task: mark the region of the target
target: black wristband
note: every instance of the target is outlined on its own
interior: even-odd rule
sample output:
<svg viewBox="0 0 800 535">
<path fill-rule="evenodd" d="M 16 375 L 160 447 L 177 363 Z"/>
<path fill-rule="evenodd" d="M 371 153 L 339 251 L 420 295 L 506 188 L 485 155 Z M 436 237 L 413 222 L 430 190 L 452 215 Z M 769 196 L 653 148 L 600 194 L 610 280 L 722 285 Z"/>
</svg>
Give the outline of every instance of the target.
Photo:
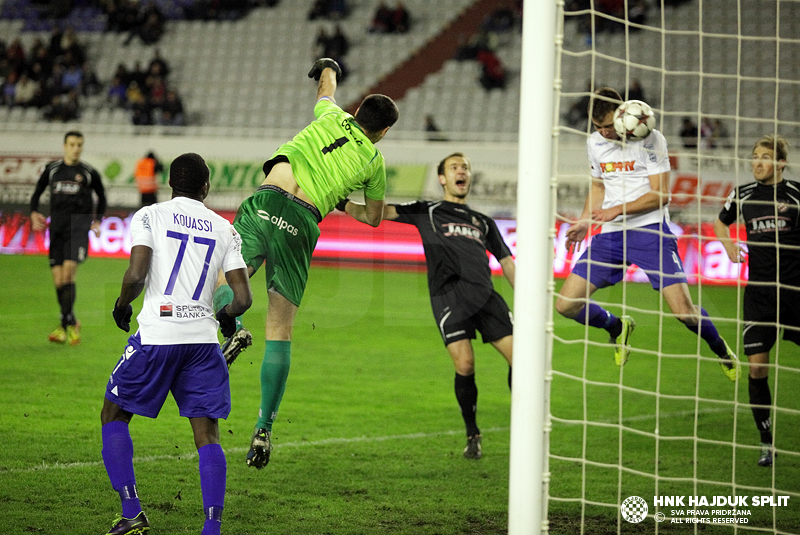
<svg viewBox="0 0 800 535">
<path fill-rule="evenodd" d="M 346 205 L 348 204 L 349 200 L 350 199 L 345 198 L 341 200 L 335 205 L 336 210 L 343 211 L 341 212 L 346 212 Z"/>
</svg>

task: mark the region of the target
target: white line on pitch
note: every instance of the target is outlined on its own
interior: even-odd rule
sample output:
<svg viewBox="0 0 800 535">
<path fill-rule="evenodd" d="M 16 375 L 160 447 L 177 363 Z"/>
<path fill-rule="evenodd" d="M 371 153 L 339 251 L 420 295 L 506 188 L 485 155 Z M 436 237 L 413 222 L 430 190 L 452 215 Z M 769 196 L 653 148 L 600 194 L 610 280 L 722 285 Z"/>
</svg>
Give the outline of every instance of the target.
<svg viewBox="0 0 800 535">
<path fill-rule="evenodd" d="M 441 436 L 451 436 L 463 434 L 463 430 L 452 430 L 443 432 L 427 433 L 416 433 L 400 435 L 394 435 L 371 437 L 371 436 L 331 438 L 314 441 L 309 441 L 278 443 L 274 445 L 275 449 L 323 446 L 338 444 L 367 443 L 374 443 L 392 440 L 411 440 L 429 438 Z M 26 468 L 14 468 L 4 471 L 0 471 L 0 475 L 7 473 L 31 472 L 48 470 L 90 467 L 102 465 L 102 460 L 95 461 L 64 463 L 42 464 Z M 138 456 L 134 458 L 134 463 L 141 463 L 165 460 L 191 460 L 197 457 L 196 450 L 185 454 L 175 455 L 164 455 Z M 234 447 L 225 449 L 225 454 L 245 453 L 249 448 L 244 447 Z M 509 427 L 494 427 L 486 429 L 482 432 L 509 432 Z"/>
</svg>

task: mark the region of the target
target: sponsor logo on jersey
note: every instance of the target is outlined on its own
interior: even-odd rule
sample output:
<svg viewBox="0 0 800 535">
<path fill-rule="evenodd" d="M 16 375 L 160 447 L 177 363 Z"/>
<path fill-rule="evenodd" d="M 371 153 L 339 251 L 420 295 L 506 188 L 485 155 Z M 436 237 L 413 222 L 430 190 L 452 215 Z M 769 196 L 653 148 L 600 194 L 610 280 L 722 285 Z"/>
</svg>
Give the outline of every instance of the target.
<svg viewBox="0 0 800 535">
<path fill-rule="evenodd" d="M 787 220 L 782 218 L 775 219 L 771 217 L 759 218 L 753 219 L 751 222 L 751 232 L 760 233 L 778 230 L 778 231 L 785 230 L 788 224 Z"/>
<path fill-rule="evenodd" d="M 298 232 L 297 228 L 286 221 L 282 217 L 276 216 L 272 216 L 264 210 L 257 210 L 257 215 L 261 218 L 271 223 L 276 226 L 280 230 L 284 230 L 288 233 L 294 236 L 297 236 Z"/>
<path fill-rule="evenodd" d="M 208 310 L 203 305 L 175 305 L 175 317 L 180 318 L 187 319 L 202 318 L 207 317 L 210 315 Z"/>
<path fill-rule="evenodd" d="M 482 243 L 482 232 L 477 228 L 467 225 L 461 225 L 453 223 L 448 223 L 442 226 L 445 228 L 444 236 L 448 237 L 453 236 L 461 236 L 469 238 Z"/>
<path fill-rule="evenodd" d="M 66 181 L 59 181 L 54 184 L 53 192 L 56 194 L 61 194 L 74 195 L 80 193 L 80 184 L 76 182 Z"/>
<path fill-rule="evenodd" d="M 635 161 L 625 161 L 623 162 L 604 162 L 600 164 L 602 171 L 608 173 L 612 172 L 633 171 L 634 167 Z"/>
<path fill-rule="evenodd" d="M 173 308 L 172 304 L 163 304 L 161 305 L 160 306 L 160 317 L 172 317 L 173 315 Z"/>
<path fill-rule="evenodd" d="M 208 232 L 212 232 L 212 225 L 210 220 L 200 219 L 178 213 L 173 213 L 173 223 L 182 226 L 186 228 Z"/>
</svg>

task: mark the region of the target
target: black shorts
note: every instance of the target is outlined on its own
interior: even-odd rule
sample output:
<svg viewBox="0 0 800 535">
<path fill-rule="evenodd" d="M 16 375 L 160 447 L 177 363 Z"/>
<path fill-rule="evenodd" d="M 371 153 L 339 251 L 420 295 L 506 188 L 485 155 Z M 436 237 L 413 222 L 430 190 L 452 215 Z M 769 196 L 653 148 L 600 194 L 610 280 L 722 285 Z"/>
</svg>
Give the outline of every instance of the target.
<svg viewBox="0 0 800 535">
<path fill-rule="evenodd" d="M 745 325 L 743 334 L 745 355 L 750 355 L 769 352 L 777 340 L 778 333 L 780 328 L 784 329 L 783 339 L 800 345 L 800 291 L 785 288 L 780 291 L 780 317 L 778 313 L 778 290 L 773 287 L 750 284 L 745 288 L 744 297 L 744 308 L 743 313 Z"/>
<path fill-rule="evenodd" d="M 50 267 L 63 265 L 65 260 L 70 260 L 81 264 L 86 258 L 88 253 L 89 237 L 89 233 L 91 225 L 91 218 L 73 217 L 71 223 L 62 225 L 55 227 L 51 225 L 49 235 L 50 240 L 49 253 Z"/>
<path fill-rule="evenodd" d="M 513 316 L 505 301 L 496 291 L 492 291 L 485 303 L 477 306 L 472 306 L 459 302 L 454 302 L 451 295 L 443 296 L 433 296 L 431 300 L 435 319 L 445 346 L 460 340 L 476 338 L 475 330 L 480 331 L 484 343 L 493 342 L 513 334 Z"/>
</svg>

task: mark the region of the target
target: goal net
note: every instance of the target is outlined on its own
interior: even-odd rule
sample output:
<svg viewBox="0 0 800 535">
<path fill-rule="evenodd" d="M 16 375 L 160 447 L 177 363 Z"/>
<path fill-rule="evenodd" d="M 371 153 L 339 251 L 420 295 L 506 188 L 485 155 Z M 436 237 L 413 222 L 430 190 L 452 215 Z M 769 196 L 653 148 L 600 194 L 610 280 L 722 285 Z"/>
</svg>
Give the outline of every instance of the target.
<svg viewBox="0 0 800 535">
<path fill-rule="evenodd" d="M 784 179 L 799 180 L 796 162 L 800 160 L 800 2 L 782 0 L 568 0 L 561 5 L 557 35 L 555 161 L 553 166 L 556 177 L 554 295 L 580 255 L 565 250 L 566 228 L 580 214 L 590 186 L 586 141 L 593 128 L 587 121 L 588 98 L 593 89 L 610 85 L 626 99 L 643 99 L 657 112 L 657 128 L 667 138 L 671 168 L 669 213 L 694 304 L 702 307 L 742 363 L 742 377 L 734 384 L 722 373 L 719 360 L 702 338 L 677 320 L 660 293 L 653 290 L 641 269 L 631 265 L 622 282 L 594 293 L 593 300 L 614 314 L 636 318 L 629 362 L 621 368 L 614 364 L 614 346 L 606 332 L 554 314 L 550 376 L 546 483 L 547 519 L 552 533 L 800 533 L 800 347 L 778 336 L 769 358 L 770 413 L 775 459 L 773 466 L 760 467 L 761 437 L 751 410 L 747 360 L 743 345 L 743 297 L 749 266 L 730 262 L 712 227 L 731 190 L 753 181 L 751 158 L 754 142 L 768 133 L 787 137 L 790 147 Z M 732 235 L 746 239 L 741 217 L 730 227 Z"/>
</svg>

